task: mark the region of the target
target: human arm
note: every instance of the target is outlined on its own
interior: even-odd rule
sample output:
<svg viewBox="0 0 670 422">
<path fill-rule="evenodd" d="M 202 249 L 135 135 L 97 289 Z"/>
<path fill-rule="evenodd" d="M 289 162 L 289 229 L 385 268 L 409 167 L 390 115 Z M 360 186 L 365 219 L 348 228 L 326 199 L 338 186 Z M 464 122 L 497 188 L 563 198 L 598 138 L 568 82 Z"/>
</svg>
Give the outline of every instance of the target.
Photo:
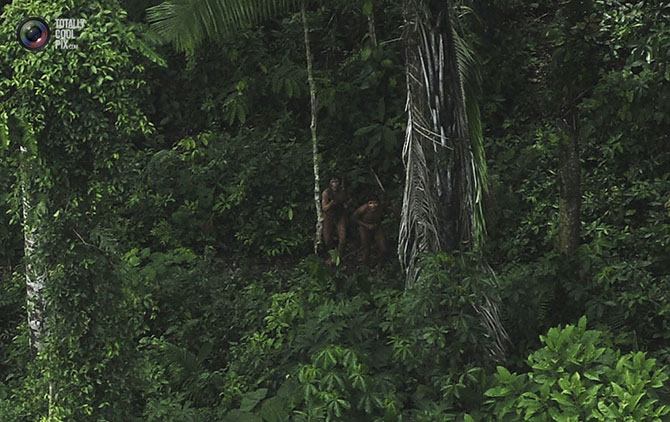
<svg viewBox="0 0 670 422">
<path fill-rule="evenodd" d="M 346 194 L 346 198 L 343 204 L 344 208 L 347 210 L 353 201 L 351 197 L 347 192 Z"/>
<path fill-rule="evenodd" d="M 353 216 L 353 220 L 360 226 L 368 229 L 371 230 L 375 228 L 375 226 L 371 224 L 369 224 L 363 221 L 361 217 L 367 212 L 367 205 L 365 204 L 361 206 L 354 212 Z"/>
<path fill-rule="evenodd" d="M 322 194 L 322 210 L 325 212 L 329 211 L 336 203 L 334 200 L 329 200 L 328 190 L 325 190 Z"/>
</svg>

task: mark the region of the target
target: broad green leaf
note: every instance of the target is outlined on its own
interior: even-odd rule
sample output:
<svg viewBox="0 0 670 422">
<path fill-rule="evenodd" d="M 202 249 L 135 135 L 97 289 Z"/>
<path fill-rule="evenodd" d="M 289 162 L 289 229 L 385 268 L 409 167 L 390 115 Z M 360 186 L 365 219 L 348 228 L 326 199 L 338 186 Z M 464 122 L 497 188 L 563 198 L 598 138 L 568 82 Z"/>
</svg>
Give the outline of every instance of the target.
<svg viewBox="0 0 670 422">
<path fill-rule="evenodd" d="M 244 412 L 249 412 L 266 396 L 267 392 L 267 388 L 262 388 L 255 391 L 247 393 L 243 396 L 240 407 L 240 410 Z"/>
<path fill-rule="evenodd" d="M 246 412 L 239 409 L 235 409 L 226 414 L 222 422 L 263 422 L 263 419 L 259 416 L 252 413 Z"/>
</svg>

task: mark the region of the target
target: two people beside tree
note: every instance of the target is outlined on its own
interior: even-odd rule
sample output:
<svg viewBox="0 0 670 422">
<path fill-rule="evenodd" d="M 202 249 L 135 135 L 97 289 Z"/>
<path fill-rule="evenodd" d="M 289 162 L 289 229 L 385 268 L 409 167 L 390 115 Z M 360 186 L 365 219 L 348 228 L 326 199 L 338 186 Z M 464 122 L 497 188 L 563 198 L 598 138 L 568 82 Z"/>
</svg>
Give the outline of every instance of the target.
<svg viewBox="0 0 670 422">
<path fill-rule="evenodd" d="M 340 176 L 335 175 L 330 178 L 328 188 L 322 192 L 322 207 L 324 219 L 323 232 L 324 243 L 327 249 L 331 250 L 334 245 L 334 237 L 336 233 L 338 240 L 337 248 L 338 256 L 342 257 L 346 243 L 348 216 L 348 210 L 353 200 L 344 187 Z M 361 247 L 361 259 L 365 264 L 369 264 L 370 250 L 370 245 L 374 239 L 377 247 L 379 262 L 384 261 L 387 251 L 385 238 L 381 224 L 383 212 L 379 198 L 371 196 L 366 202 L 355 210 L 352 217 L 358 228 Z"/>
</svg>

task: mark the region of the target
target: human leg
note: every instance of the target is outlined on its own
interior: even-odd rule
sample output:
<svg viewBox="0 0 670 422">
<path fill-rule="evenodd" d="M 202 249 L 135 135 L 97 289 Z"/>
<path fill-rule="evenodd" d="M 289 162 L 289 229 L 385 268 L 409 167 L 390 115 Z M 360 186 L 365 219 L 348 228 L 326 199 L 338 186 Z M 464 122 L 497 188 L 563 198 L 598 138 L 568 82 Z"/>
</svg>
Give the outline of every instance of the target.
<svg viewBox="0 0 670 422">
<path fill-rule="evenodd" d="M 358 228 L 361 246 L 361 251 L 362 261 L 367 264 L 368 262 L 370 246 L 370 231 L 362 226 Z"/>
<path fill-rule="evenodd" d="M 323 238 L 326 249 L 329 250 L 332 248 L 333 243 L 334 225 L 332 219 L 325 217 L 323 225 Z"/>
<path fill-rule="evenodd" d="M 379 258 L 379 262 L 383 262 L 386 258 L 387 250 L 385 237 L 381 228 L 382 227 L 378 227 L 375 232 L 375 242 L 378 250 Z"/>
<path fill-rule="evenodd" d="M 338 253 L 340 257 L 343 255 L 345 243 L 346 243 L 346 218 L 342 216 L 337 222 L 338 245 Z"/>
</svg>

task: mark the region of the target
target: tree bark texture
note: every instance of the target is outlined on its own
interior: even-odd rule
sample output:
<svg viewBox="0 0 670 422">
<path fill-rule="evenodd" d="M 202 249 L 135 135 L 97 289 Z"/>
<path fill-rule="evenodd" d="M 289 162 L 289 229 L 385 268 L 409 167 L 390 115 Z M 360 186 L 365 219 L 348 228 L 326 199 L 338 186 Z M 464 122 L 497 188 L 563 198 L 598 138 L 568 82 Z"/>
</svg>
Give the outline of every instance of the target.
<svg viewBox="0 0 670 422">
<path fill-rule="evenodd" d="M 407 81 L 407 104 L 408 120 L 403 155 L 406 172 L 398 252 L 408 288 L 415 284 L 417 275 L 416 261 L 421 254 L 460 248 L 470 249 L 475 243 L 477 215 L 482 219 L 481 200 L 478 196 L 479 188 L 478 169 L 475 163 L 467 114 L 462 74 L 448 5 L 435 6 L 420 1 L 406 0 L 404 14 L 405 23 L 403 32 Z"/>
<path fill-rule="evenodd" d="M 458 249 L 473 249 L 481 245 L 485 223 L 481 204 L 486 187 L 486 170 L 479 121 L 479 113 L 472 79 L 466 89 L 465 79 L 475 64 L 467 44 L 453 26 L 450 2 L 404 0 L 404 33 L 408 116 L 403 158 L 406 172 L 398 247 L 399 261 L 405 273 L 406 289 L 412 288 L 419 280 L 420 267 L 419 262 L 423 254 Z M 481 303 L 473 305 L 489 338 L 493 339 L 489 353 L 497 362 L 504 362 L 505 346 L 509 341 L 498 311 L 498 299 L 492 300 L 484 293 Z"/>
<path fill-rule="evenodd" d="M 323 215 L 321 207 L 320 194 L 319 160 L 317 130 L 317 91 L 312 68 L 312 57 L 309 39 L 309 29 L 306 14 L 305 5 L 305 1 L 301 1 L 301 15 L 303 24 L 308 80 L 310 92 L 310 104 L 311 120 L 310 127 L 312 143 L 313 168 L 314 172 L 314 198 L 317 217 L 314 244 L 314 251 L 316 255 L 321 241 L 323 226 Z"/>
<path fill-rule="evenodd" d="M 559 147 L 559 167 L 558 176 L 559 188 L 558 247 L 560 252 L 564 254 L 572 254 L 580 244 L 580 227 L 581 221 L 580 216 L 581 202 L 579 148 L 579 131 L 576 118 L 573 114 L 563 130 L 565 135 Z"/>
<path fill-rule="evenodd" d="M 368 30 L 371 44 L 376 47 L 378 44 L 376 33 L 375 24 L 374 13 L 374 9 L 372 9 L 369 16 L 368 17 Z"/>
<path fill-rule="evenodd" d="M 31 350 L 35 356 L 41 349 L 44 331 L 46 327 L 44 290 L 46 282 L 46 271 L 39 255 L 38 250 L 39 234 L 35 208 L 32 199 L 32 189 L 30 181 L 32 177 L 32 158 L 26 148 L 21 146 L 20 172 L 21 182 L 22 215 L 24 232 L 24 252 L 26 283 L 27 313 Z"/>
</svg>

